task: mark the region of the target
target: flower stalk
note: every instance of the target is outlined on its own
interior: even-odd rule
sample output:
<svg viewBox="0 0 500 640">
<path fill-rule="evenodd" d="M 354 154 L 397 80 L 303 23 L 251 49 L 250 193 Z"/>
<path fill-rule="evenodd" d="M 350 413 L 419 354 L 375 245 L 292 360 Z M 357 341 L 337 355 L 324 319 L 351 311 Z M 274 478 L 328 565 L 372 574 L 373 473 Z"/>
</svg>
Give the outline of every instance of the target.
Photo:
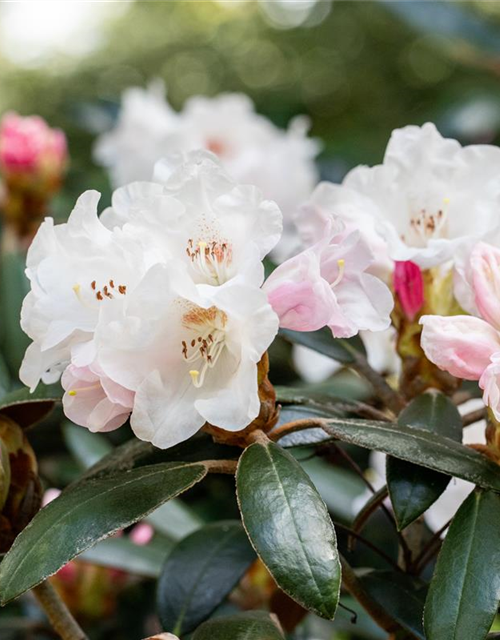
<svg viewBox="0 0 500 640">
<path fill-rule="evenodd" d="M 50 582 L 47 580 L 32 589 L 37 600 L 44 610 L 54 630 L 58 633 L 62 640 L 88 640 L 88 637 L 74 618 L 66 605 Z"/>
</svg>

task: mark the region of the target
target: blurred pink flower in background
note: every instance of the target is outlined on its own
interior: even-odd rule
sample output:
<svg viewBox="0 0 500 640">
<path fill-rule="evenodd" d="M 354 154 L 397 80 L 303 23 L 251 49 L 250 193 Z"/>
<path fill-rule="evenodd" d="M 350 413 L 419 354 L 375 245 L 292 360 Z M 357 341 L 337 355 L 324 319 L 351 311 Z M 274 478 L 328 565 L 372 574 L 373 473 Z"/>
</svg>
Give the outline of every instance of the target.
<svg viewBox="0 0 500 640">
<path fill-rule="evenodd" d="M 12 111 L 3 116 L 0 125 L 0 170 L 7 177 L 24 177 L 35 181 L 42 180 L 59 179 L 66 166 L 68 157 L 66 137 L 62 130 L 50 128 L 43 118 L 36 116 L 22 117 Z"/>
</svg>

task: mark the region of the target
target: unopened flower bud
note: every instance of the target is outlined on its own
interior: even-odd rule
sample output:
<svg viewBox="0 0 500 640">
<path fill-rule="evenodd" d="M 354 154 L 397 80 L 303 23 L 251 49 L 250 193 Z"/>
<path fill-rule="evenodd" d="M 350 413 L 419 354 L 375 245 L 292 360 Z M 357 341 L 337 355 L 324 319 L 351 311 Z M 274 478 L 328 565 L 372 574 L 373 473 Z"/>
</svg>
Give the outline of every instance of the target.
<svg viewBox="0 0 500 640">
<path fill-rule="evenodd" d="M 67 145 L 65 135 L 60 129 L 51 129 L 45 121 L 39 116 L 22 117 L 15 113 L 11 112 L 5 115 L 0 122 L 0 172 L 3 183 L 1 197 L 1 206 L 3 214 L 8 223 L 14 226 L 21 237 L 30 236 L 36 228 L 40 220 L 47 212 L 47 205 L 50 198 L 59 190 L 68 161 Z"/>
<path fill-rule="evenodd" d="M 21 428 L 15 422 L 4 416 L 0 416 L 0 436 L 2 456 L 2 462 L 8 457 L 9 469 L 8 473 L 9 483 L 7 494 L 4 498 L 0 519 L 0 552 L 7 551 L 17 535 L 28 523 L 41 506 L 41 494 L 40 485 L 37 473 L 37 463 L 35 455 Z M 0 496 L 4 494 L 5 490 L 0 489 Z"/>
<path fill-rule="evenodd" d="M 45 121 L 39 116 L 22 117 L 15 113 L 11 112 L 5 115 L 0 124 L 0 169 L 7 182 L 16 181 L 23 182 L 32 188 L 45 187 L 49 184 L 58 185 L 67 163 L 67 146 L 65 134 L 60 129 L 51 129 Z"/>
<path fill-rule="evenodd" d="M 420 267 L 411 261 L 396 261 L 394 272 L 394 289 L 397 296 L 403 312 L 408 319 L 412 322 L 424 304 L 424 290 L 422 273 Z"/>
</svg>

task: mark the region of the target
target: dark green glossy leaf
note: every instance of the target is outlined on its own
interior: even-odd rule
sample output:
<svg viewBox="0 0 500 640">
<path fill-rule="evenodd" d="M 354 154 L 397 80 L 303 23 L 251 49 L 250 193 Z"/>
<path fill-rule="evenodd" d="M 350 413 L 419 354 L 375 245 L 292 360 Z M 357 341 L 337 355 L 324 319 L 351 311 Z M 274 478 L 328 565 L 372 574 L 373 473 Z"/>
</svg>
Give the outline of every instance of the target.
<svg viewBox="0 0 500 640">
<path fill-rule="evenodd" d="M 475 490 L 465 501 L 456 514 L 444 541 L 437 563 L 425 605 L 424 618 L 425 631 L 428 640 L 483 640 L 488 634 L 496 613 L 500 596 L 500 496 L 492 492 Z"/>
<path fill-rule="evenodd" d="M 282 590 L 304 607 L 328 619 L 333 619 L 338 602 L 340 585 L 340 566 L 337 549 L 335 532 L 326 507 L 310 479 L 298 463 L 290 454 L 274 443 L 255 443 L 246 449 L 240 459 L 236 476 L 238 499 L 244 525 L 256 551 Z"/>
<path fill-rule="evenodd" d="M 13 599 L 54 573 L 70 560 L 99 541 L 143 518 L 164 502 L 187 490 L 206 475 L 206 467 L 201 464 L 160 464 L 115 474 L 76 484 L 69 487 L 57 498 L 40 511 L 18 537 L 0 566 L 0 597 L 2 605 Z"/>
<path fill-rule="evenodd" d="M 411 633 L 413 637 L 425 640 L 422 621 L 422 616 L 427 588 L 424 583 L 403 573 L 387 571 L 373 571 L 361 577 L 360 582 L 363 588 L 376 603 L 381 606 L 388 615 L 404 629 Z"/>
<path fill-rule="evenodd" d="M 69 422 L 65 422 L 62 427 L 63 435 L 66 445 L 74 457 L 80 464 L 83 469 L 87 469 L 95 464 L 105 456 L 111 452 L 113 448 L 109 441 L 102 435 L 98 433 L 92 433 L 87 429 Z"/>
<path fill-rule="evenodd" d="M 200 627 L 193 636 L 193 640 L 285 640 L 277 624 L 267 612 L 250 611 L 228 617 L 215 619 L 207 622 Z"/>
<path fill-rule="evenodd" d="M 400 530 L 406 527 L 423 513 L 436 501 L 446 488 L 450 480 L 449 476 L 430 469 L 425 469 L 409 462 L 388 456 L 386 466 L 387 483 L 397 523 Z M 412 401 L 398 417 L 398 424 L 427 431 L 461 442 L 463 429 L 461 417 L 455 405 L 447 397 L 440 393 L 433 392 L 423 394 Z"/>
<path fill-rule="evenodd" d="M 418 429 L 385 422 L 351 419 L 327 419 L 325 423 L 325 429 L 331 437 L 353 444 L 373 450 L 381 451 L 389 455 L 412 462 L 423 467 L 436 470 L 451 476 L 461 478 L 485 488 L 500 491 L 500 467 L 478 452 L 455 441 Z"/>
<path fill-rule="evenodd" d="M 86 480 L 91 478 L 100 477 L 108 474 L 154 464 L 169 462 L 199 462 L 209 459 L 236 459 L 241 452 L 239 448 L 216 444 L 211 437 L 205 434 L 200 434 L 188 440 L 168 449 L 163 450 L 155 447 L 149 443 L 134 438 L 116 448 L 90 468 L 81 479 Z"/>
<path fill-rule="evenodd" d="M 53 408 L 55 403 L 60 402 L 63 394 L 62 388 L 59 384 L 45 385 L 40 383 L 34 392 L 30 393 L 29 389 L 25 387 L 9 393 L 3 396 L 0 400 L 0 412 L 12 419 L 22 427 L 28 427 L 44 418 Z"/>
<path fill-rule="evenodd" d="M 281 329 L 280 334 L 290 342 L 310 348 L 339 362 L 345 364 L 350 364 L 354 362 L 356 353 L 366 354 L 361 338 L 357 337 L 347 339 L 333 338 L 331 331 L 327 328 L 312 332 L 299 332 L 286 329 Z"/>
<path fill-rule="evenodd" d="M 256 557 L 241 523 L 236 521 L 227 521 L 210 524 L 190 535 L 177 544 L 170 554 L 162 570 L 157 593 L 157 607 L 159 616 L 164 629 L 180 636 L 192 631 L 208 618 L 233 589 Z"/>
</svg>

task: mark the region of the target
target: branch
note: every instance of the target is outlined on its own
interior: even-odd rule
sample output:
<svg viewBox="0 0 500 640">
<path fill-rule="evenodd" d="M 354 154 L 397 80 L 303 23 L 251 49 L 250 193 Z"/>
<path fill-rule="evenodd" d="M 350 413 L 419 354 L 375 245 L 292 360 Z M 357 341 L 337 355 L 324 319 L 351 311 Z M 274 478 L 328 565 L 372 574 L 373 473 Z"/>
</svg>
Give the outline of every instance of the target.
<svg viewBox="0 0 500 640">
<path fill-rule="evenodd" d="M 209 473 L 213 473 L 233 475 L 235 474 L 237 467 L 237 460 L 204 460 L 203 463 L 207 469 Z"/>
<path fill-rule="evenodd" d="M 361 353 L 354 349 L 348 349 L 352 354 L 354 362 L 348 366 L 355 370 L 368 381 L 372 385 L 378 396 L 383 403 L 388 408 L 397 416 L 405 405 L 405 401 L 403 397 L 388 384 L 384 377 L 372 368 L 365 357 Z"/>
<path fill-rule="evenodd" d="M 483 419 L 486 419 L 488 414 L 486 406 L 481 408 L 470 412 L 466 414 L 462 417 L 463 426 L 465 427 L 470 425 Z"/>
<path fill-rule="evenodd" d="M 88 637 L 80 627 L 59 595 L 50 582 L 47 580 L 36 586 L 32 590 L 38 601 L 44 610 L 51 624 L 62 640 L 88 640 Z"/>
</svg>

